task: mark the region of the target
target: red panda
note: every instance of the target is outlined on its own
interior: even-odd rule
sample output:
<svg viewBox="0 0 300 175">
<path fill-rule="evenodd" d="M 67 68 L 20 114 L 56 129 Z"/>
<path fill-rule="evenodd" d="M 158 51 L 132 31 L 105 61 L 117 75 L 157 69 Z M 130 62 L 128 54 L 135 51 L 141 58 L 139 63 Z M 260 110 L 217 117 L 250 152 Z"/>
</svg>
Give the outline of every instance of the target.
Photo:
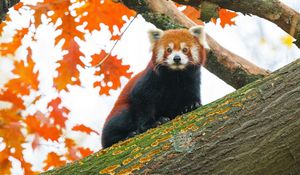
<svg viewBox="0 0 300 175">
<path fill-rule="evenodd" d="M 200 91 L 200 66 L 204 64 L 206 60 L 205 48 L 207 47 L 205 38 L 205 34 L 202 26 L 196 26 L 189 29 L 182 29 L 162 31 L 158 29 L 149 31 L 149 37 L 152 44 L 152 57 L 147 67 L 131 79 L 122 91 L 113 108 L 106 120 L 102 133 L 102 145 L 104 149 L 120 141 L 146 131 L 148 129 L 170 120 L 174 118 L 178 115 L 192 110 L 201 106 Z"/>
</svg>

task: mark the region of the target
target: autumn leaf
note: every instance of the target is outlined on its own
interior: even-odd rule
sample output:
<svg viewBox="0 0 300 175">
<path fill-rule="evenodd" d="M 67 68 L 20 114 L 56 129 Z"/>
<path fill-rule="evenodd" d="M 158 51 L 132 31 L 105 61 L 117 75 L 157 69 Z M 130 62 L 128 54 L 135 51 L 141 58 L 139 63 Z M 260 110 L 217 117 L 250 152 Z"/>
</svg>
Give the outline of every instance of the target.
<svg viewBox="0 0 300 175">
<path fill-rule="evenodd" d="M 74 140 L 69 138 L 66 138 L 65 141 L 66 148 L 69 150 L 67 151 L 65 156 L 70 160 L 72 161 L 77 160 L 80 158 L 77 154 L 78 151 Z"/>
<path fill-rule="evenodd" d="M 56 70 L 58 71 L 58 75 L 54 80 L 55 87 L 60 91 L 61 90 L 66 89 L 67 84 L 72 85 L 80 85 L 79 76 L 79 71 L 77 68 L 78 65 L 84 67 L 84 65 L 80 59 L 80 56 L 83 56 L 79 49 L 79 46 L 75 40 L 71 40 L 70 43 L 68 50 L 68 54 L 65 55 L 61 61 L 59 61 L 60 65 L 60 67 Z M 72 78 L 77 79 L 73 81 Z"/>
<path fill-rule="evenodd" d="M 29 31 L 28 28 L 24 28 L 20 30 L 16 30 L 16 34 L 13 37 L 12 41 L 7 43 L 3 42 L 0 43 L 0 56 L 5 56 L 10 55 L 8 54 L 14 55 L 16 50 L 21 46 L 22 42 L 22 40 L 24 37 L 28 32 Z"/>
<path fill-rule="evenodd" d="M 12 103 L 14 106 L 12 107 L 15 107 L 19 109 L 25 109 L 25 107 L 23 103 L 23 101 L 17 94 L 13 93 L 12 92 L 10 88 L 4 91 L 5 92 L 0 93 L 0 101 L 4 101 Z"/>
<path fill-rule="evenodd" d="M 62 134 L 62 130 L 53 125 L 49 123 L 42 123 L 37 117 L 33 116 L 27 116 L 24 122 L 27 124 L 27 129 L 29 133 L 35 133 L 40 134 L 38 135 L 42 137 L 46 140 L 57 141 L 58 139 Z"/>
<path fill-rule="evenodd" d="M 7 26 L 7 24 L 10 20 L 11 22 L 11 19 L 9 15 L 6 15 L 5 19 L 7 20 L 1 22 L 0 25 L 0 36 L 2 36 L 2 33 L 5 26 Z M 0 55 L 1 57 L 1 53 L 0 51 Z M 0 45 L 1 47 L 1 43 Z"/>
<path fill-rule="evenodd" d="M 42 137 L 47 140 L 51 139 L 49 140 L 53 141 L 58 141 L 58 138 L 62 135 L 62 131 L 56 127 L 54 126 L 43 125 L 45 126 L 41 127 L 41 129 L 39 133 L 41 137 Z"/>
<path fill-rule="evenodd" d="M 200 14 L 199 10 L 195 9 L 195 8 L 190 6 L 186 6 L 186 7 L 183 11 L 183 13 L 197 24 L 199 25 L 203 25 L 203 23 L 200 19 Z"/>
<path fill-rule="evenodd" d="M 3 174 L 11 174 L 10 171 L 11 167 L 12 169 L 12 164 L 8 158 L 9 158 L 10 154 L 10 152 L 8 148 L 3 149 L 5 150 L 0 151 L 0 172 Z"/>
<path fill-rule="evenodd" d="M 23 8 L 24 3 L 23 5 L 23 2 L 20 2 L 18 3 L 13 6 L 15 11 L 16 9 L 18 11 L 22 6 Z"/>
<path fill-rule="evenodd" d="M 52 111 L 50 113 L 49 117 L 53 119 L 54 121 L 54 125 L 57 125 L 63 128 L 65 127 L 65 123 L 67 119 L 65 116 L 66 115 L 70 112 L 69 111 L 67 108 L 63 107 L 59 107 L 60 103 L 61 105 L 61 99 L 59 98 L 57 98 L 48 103 L 48 108 L 51 107 L 52 107 Z"/>
<path fill-rule="evenodd" d="M 101 87 L 100 91 L 100 95 L 104 94 L 109 95 L 109 90 L 111 89 L 115 90 L 119 88 L 121 85 L 120 78 L 123 76 L 127 78 L 131 78 L 132 72 L 128 72 L 128 71 L 130 67 L 129 65 L 122 65 L 122 61 L 116 58 L 118 57 L 110 55 L 109 56 L 105 61 L 104 61 L 100 67 L 100 71 L 96 71 L 95 75 L 100 76 L 100 75 L 104 75 L 104 79 L 100 82 L 96 82 L 94 83 L 94 87 L 100 86 Z M 92 57 L 93 59 L 91 63 L 92 65 L 96 65 L 98 63 L 104 58 L 105 58 L 107 54 L 106 52 L 102 50 L 100 54 L 93 55 Z"/>
<path fill-rule="evenodd" d="M 224 28 L 227 23 L 230 27 L 230 25 L 235 25 L 235 23 L 236 22 L 232 21 L 235 16 L 236 18 L 237 14 L 236 12 L 232 12 L 226 9 L 222 9 L 222 7 L 219 11 L 220 25 Z"/>
<path fill-rule="evenodd" d="M 93 153 L 93 151 L 88 148 L 79 147 L 78 149 L 83 157 L 85 157 Z"/>
<path fill-rule="evenodd" d="M 44 170 L 47 170 L 52 167 L 58 167 L 63 165 L 66 164 L 66 161 L 60 159 L 63 158 L 54 152 L 49 152 L 51 153 L 48 153 L 46 160 L 43 162 L 47 165 L 44 166 Z"/>
<path fill-rule="evenodd" d="M 20 122 L 11 122 L 7 123 L 2 123 L 0 127 L 0 137 L 4 138 L 3 139 L 3 141 L 8 149 L 14 149 L 14 152 L 12 152 L 9 154 L 17 159 L 19 159 L 23 157 L 22 150 L 23 152 L 23 149 L 22 145 L 25 141 L 25 138 L 21 130 L 22 128 L 22 126 Z M 9 117 L 7 116 L 6 116 L 4 117 Z M 2 116 L 0 119 L 1 120 Z"/>
<path fill-rule="evenodd" d="M 100 23 L 103 23 L 109 26 L 110 31 L 113 32 L 113 26 L 115 25 L 119 28 L 121 28 L 125 22 L 122 18 L 125 15 L 129 17 L 134 15 L 135 13 L 134 11 L 127 8 L 127 7 L 120 3 L 115 3 L 110 0 L 106 0 L 102 3 L 101 1 L 97 0 L 84 0 L 85 4 L 81 7 L 75 10 L 80 17 L 81 15 L 80 22 L 82 24 L 87 21 L 87 25 L 85 28 L 90 32 L 94 30 L 100 30 Z"/>
<path fill-rule="evenodd" d="M 38 72 L 34 73 L 34 68 L 35 64 L 31 57 L 31 51 L 32 50 L 28 49 L 27 64 L 24 63 L 26 62 L 22 60 L 20 61 L 16 61 L 14 64 L 15 68 L 14 66 L 13 72 L 17 77 L 10 80 L 5 86 L 6 87 L 10 89 L 14 94 L 29 95 L 30 91 L 30 89 L 38 90 L 38 83 L 39 85 L 38 78 Z"/>
<path fill-rule="evenodd" d="M 77 125 L 72 128 L 73 131 L 78 131 L 89 134 L 92 132 L 96 133 L 98 135 L 100 134 L 96 131 L 82 124 L 79 125 Z"/>
</svg>

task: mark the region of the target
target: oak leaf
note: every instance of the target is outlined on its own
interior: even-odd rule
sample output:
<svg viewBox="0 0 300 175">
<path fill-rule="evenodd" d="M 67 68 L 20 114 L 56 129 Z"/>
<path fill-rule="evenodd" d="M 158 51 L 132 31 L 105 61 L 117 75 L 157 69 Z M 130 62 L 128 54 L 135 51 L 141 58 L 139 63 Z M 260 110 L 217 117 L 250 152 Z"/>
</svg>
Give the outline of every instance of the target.
<svg viewBox="0 0 300 175">
<path fill-rule="evenodd" d="M 54 152 L 49 152 L 51 153 L 48 153 L 46 160 L 43 162 L 47 165 L 44 166 L 44 170 L 47 170 L 52 167 L 58 167 L 63 165 L 66 164 L 66 161 L 60 159 L 63 157 L 59 155 Z"/>
<path fill-rule="evenodd" d="M 100 134 L 98 132 L 94 130 L 89 127 L 86 126 L 82 124 L 78 125 L 80 124 L 77 125 L 72 128 L 73 131 L 78 131 L 89 134 L 92 132 L 96 133 L 98 135 Z"/>
<path fill-rule="evenodd" d="M 118 57 L 110 55 L 109 55 L 107 59 L 100 65 L 100 70 L 95 72 L 95 75 L 99 76 L 102 75 L 104 76 L 102 82 L 96 82 L 94 83 L 94 87 L 100 86 L 101 87 L 100 91 L 100 95 L 104 94 L 109 95 L 109 90 L 113 89 L 114 90 L 119 89 L 117 88 L 121 87 L 121 83 L 120 78 L 123 76 L 127 78 L 131 78 L 132 72 L 129 72 L 130 65 L 122 65 L 122 61 L 116 58 Z M 106 52 L 102 50 L 100 54 L 93 55 L 92 58 L 93 58 L 92 65 L 94 65 L 100 62 L 107 56 Z"/>
</svg>

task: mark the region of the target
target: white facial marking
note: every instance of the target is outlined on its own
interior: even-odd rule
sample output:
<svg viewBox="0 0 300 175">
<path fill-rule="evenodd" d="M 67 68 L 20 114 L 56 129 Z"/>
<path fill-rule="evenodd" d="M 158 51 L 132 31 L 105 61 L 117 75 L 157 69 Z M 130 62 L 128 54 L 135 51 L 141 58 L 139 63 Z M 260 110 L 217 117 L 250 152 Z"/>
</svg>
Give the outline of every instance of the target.
<svg viewBox="0 0 300 175">
<path fill-rule="evenodd" d="M 174 43 L 169 43 L 168 45 L 172 50 L 174 47 Z"/>
<path fill-rule="evenodd" d="M 158 63 L 162 62 L 164 58 L 163 59 L 164 52 L 164 48 L 163 47 L 159 47 L 157 51 L 156 63 L 157 62 Z"/>
<path fill-rule="evenodd" d="M 181 49 L 185 48 L 186 47 L 186 43 L 185 42 L 181 42 L 180 45 Z"/>
<path fill-rule="evenodd" d="M 195 63 L 198 63 L 199 61 L 199 51 L 198 47 L 194 46 L 191 48 L 191 54 L 193 59 Z"/>
<path fill-rule="evenodd" d="M 167 56 L 166 62 L 172 70 L 173 69 L 184 69 L 188 64 L 189 60 L 187 56 L 183 53 L 181 52 L 183 51 L 173 51 L 172 53 Z M 179 64 L 177 64 L 174 62 L 174 58 L 177 54 L 178 57 L 179 55 L 181 59 Z"/>
</svg>

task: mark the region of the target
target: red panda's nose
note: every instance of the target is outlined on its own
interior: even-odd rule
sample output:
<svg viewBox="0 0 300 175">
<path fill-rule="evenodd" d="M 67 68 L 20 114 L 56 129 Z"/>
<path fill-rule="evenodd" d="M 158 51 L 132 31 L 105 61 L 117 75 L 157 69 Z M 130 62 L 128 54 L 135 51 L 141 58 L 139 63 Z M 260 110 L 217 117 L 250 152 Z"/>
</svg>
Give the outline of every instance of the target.
<svg viewBox="0 0 300 175">
<path fill-rule="evenodd" d="M 175 63 L 180 63 L 181 59 L 182 58 L 178 55 L 175 55 L 173 59 Z"/>
</svg>

